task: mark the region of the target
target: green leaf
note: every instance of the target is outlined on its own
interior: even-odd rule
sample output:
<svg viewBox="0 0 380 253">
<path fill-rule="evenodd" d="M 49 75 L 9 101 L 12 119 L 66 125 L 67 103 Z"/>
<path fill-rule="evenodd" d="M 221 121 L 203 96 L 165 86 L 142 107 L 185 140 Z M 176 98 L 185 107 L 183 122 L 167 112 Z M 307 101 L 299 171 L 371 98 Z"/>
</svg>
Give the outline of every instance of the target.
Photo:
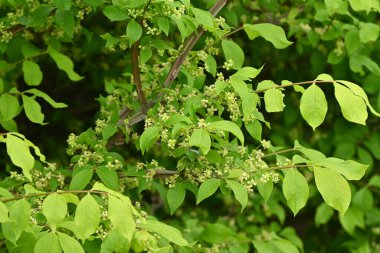
<svg viewBox="0 0 380 253">
<path fill-rule="evenodd" d="M 206 11 L 198 8 L 192 7 L 191 6 L 191 10 L 194 15 L 195 20 L 201 25 L 203 25 L 207 27 L 212 28 L 214 27 L 214 24 L 213 17 L 209 11 Z"/>
<path fill-rule="evenodd" d="M 298 170 L 292 168 L 287 171 L 283 181 L 283 193 L 287 201 L 288 206 L 289 206 L 295 216 L 299 211 L 299 210 L 305 206 L 309 196 L 309 189 L 308 184 L 305 178 Z"/>
<path fill-rule="evenodd" d="M 231 188 L 237 201 L 240 203 L 242 207 L 241 212 L 244 210 L 248 202 L 248 192 L 246 187 L 240 183 L 232 180 L 226 180 L 227 185 Z"/>
<path fill-rule="evenodd" d="M 244 29 L 250 39 L 253 40 L 259 36 L 272 43 L 274 47 L 278 49 L 282 49 L 287 47 L 293 43 L 287 40 L 284 30 L 279 26 L 274 25 L 269 23 L 262 23 L 260 24 L 256 24 L 252 25 L 250 24 L 246 24 L 244 25 Z"/>
<path fill-rule="evenodd" d="M 29 60 L 25 60 L 23 63 L 22 68 L 24 75 L 24 80 L 26 83 L 27 84 L 31 86 L 35 86 L 39 85 L 42 81 L 43 77 L 43 74 L 39 66 L 39 65 L 34 62 Z"/>
<path fill-rule="evenodd" d="M 53 108 L 64 108 L 68 106 L 66 104 L 57 102 L 53 100 L 50 96 L 43 92 L 37 89 L 33 89 L 35 88 L 24 91 L 24 93 L 29 93 L 37 96 L 40 97 L 50 104 Z"/>
<path fill-rule="evenodd" d="M 46 234 L 39 238 L 34 247 L 34 252 L 43 253 L 61 253 L 62 251 L 59 241 L 58 237 L 55 233 L 51 232 L 46 233 Z"/>
<path fill-rule="evenodd" d="M 376 11 L 379 11 L 379 4 L 377 1 L 369 0 L 349 0 L 350 5 L 353 10 L 358 12 L 361 11 L 366 11 L 367 13 L 368 14 L 372 9 Z"/>
<path fill-rule="evenodd" d="M 350 89 L 352 93 L 359 97 L 363 99 L 370 110 L 373 114 L 379 117 L 380 117 L 380 113 L 376 112 L 374 108 L 372 107 L 370 103 L 367 95 L 363 89 L 358 85 L 354 83 L 347 81 L 341 80 L 336 81 L 344 85 Z"/>
<path fill-rule="evenodd" d="M 368 115 L 367 110 L 367 106 L 362 98 L 354 94 L 351 90 L 344 86 L 337 83 L 334 83 L 335 92 L 335 96 L 341 108 L 342 113 L 345 119 L 349 120 L 348 121 L 360 124 L 365 125 Z"/>
<path fill-rule="evenodd" d="M 372 186 L 380 188 L 380 175 L 375 175 L 373 176 L 372 176 L 368 183 L 369 186 Z"/>
<path fill-rule="evenodd" d="M 84 251 L 81 245 L 77 240 L 70 236 L 69 236 L 66 234 L 58 232 L 58 237 L 61 248 L 62 248 L 64 253 L 84 253 Z"/>
<path fill-rule="evenodd" d="M 330 16 L 336 13 L 338 13 L 342 14 L 346 12 L 347 12 L 347 3 L 342 1 L 343 0 L 324 0 L 326 7 L 330 15 Z"/>
<path fill-rule="evenodd" d="M 54 20 L 57 25 L 71 38 L 73 37 L 74 33 L 75 23 L 75 19 L 73 15 L 70 11 L 64 10 L 57 10 L 54 16 Z"/>
<path fill-rule="evenodd" d="M 106 141 L 111 137 L 117 132 L 117 127 L 113 125 L 109 124 L 108 124 L 106 125 L 105 125 L 102 131 L 102 138 L 105 142 Z"/>
<path fill-rule="evenodd" d="M 348 208 L 348 209 L 344 214 L 342 213 L 339 214 L 339 220 L 341 224 L 345 231 L 346 231 L 351 235 L 353 235 L 356 227 L 364 228 L 364 213 L 359 209 L 353 206 L 353 207 Z"/>
<path fill-rule="evenodd" d="M 167 36 L 169 35 L 170 25 L 170 20 L 166 17 L 160 17 L 158 20 L 158 26 L 162 32 L 163 31 Z"/>
<path fill-rule="evenodd" d="M 77 237 L 82 240 L 88 239 L 97 229 L 99 225 L 100 221 L 100 208 L 97 202 L 94 197 L 89 194 L 82 198 L 78 205 L 76 209 L 75 216 L 75 223 L 77 227 L 78 234 Z"/>
<path fill-rule="evenodd" d="M 9 212 L 7 207 L 1 200 L 0 202 L 0 223 L 2 223 L 10 221 L 9 218 Z"/>
<path fill-rule="evenodd" d="M 72 4 L 72 1 L 70 0 L 53 0 L 53 4 L 59 9 L 57 10 L 69 10 Z"/>
<path fill-rule="evenodd" d="M 234 42 L 229 40 L 222 40 L 222 48 L 226 61 L 232 60 L 234 70 L 235 69 L 240 69 L 242 66 L 244 62 L 244 53 L 240 46 Z"/>
<path fill-rule="evenodd" d="M 125 199 L 121 199 L 116 197 L 112 195 L 109 195 L 109 218 L 113 226 L 113 229 L 120 233 L 124 237 L 131 241 L 133 234 L 134 234 L 136 225 L 132 215 L 131 203 Z"/>
<path fill-rule="evenodd" d="M 301 98 L 300 107 L 302 117 L 306 120 L 311 127 L 315 130 L 315 128 L 322 124 L 325 118 L 327 111 L 328 107 L 326 99 L 324 93 L 317 85 L 313 84 L 307 88 L 303 94 Z"/>
<path fill-rule="evenodd" d="M 144 229 L 148 231 L 156 233 L 161 236 L 170 241 L 171 242 L 175 243 L 176 245 L 184 247 L 184 246 L 188 246 L 188 242 L 183 238 L 181 232 L 177 229 L 171 226 L 169 226 L 161 222 L 154 220 L 147 220 L 146 223 L 142 223 L 138 224 L 139 229 Z"/>
<path fill-rule="evenodd" d="M 240 69 L 229 78 L 236 78 L 236 79 L 245 81 L 250 80 L 256 77 L 262 70 L 264 66 L 260 67 L 262 68 L 256 69 L 252 67 L 244 67 Z"/>
<path fill-rule="evenodd" d="M 31 181 L 32 179 L 31 175 L 30 174 L 30 170 L 33 168 L 35 160 L 33 156 L 31 155 L 29 147 L 24 140 L 21 139 L 11 134 L 7 134 L 6 142 L 7 152 L 10 157 L 13 164 L 21 168 L 25 177 Z"/>
<path fill-rule="evenodd" d="M 23 95 L 22 96 L 23 104 L 25 113 L 28 118 L 31 122 L 37 123 L 43 125 L 44 115 L 41 111 L 41 107 L 39 103 L 35 100 L 35 97 L 31 97 Z"/>
<path fill-rule="evenodd" d="M 74 81 L 78 81 L 82 79 L 82 77 L 77 74 L 74 70 L 74 65 L 70 58 L 63 54 L 51 48 L 50 47 L 48 52 L 51 57 L 57 65 L 58 68 L 66 73 L 70 79 L 70 80 Z"/>
<path fill-rule="evenodd" d="M 189 140 L 189 145 L 199 147 L 204 155 L 205 155 L 209 152 L 211 145 L 211 139 L 209 133 L 204 129 L 196 129 L 192 134 Z"/>
<path fill-rule="evenodd" d="M 74 174 L 72 179 L 70 183 L 70 190 L 75 190 L 79 191 L 84 189 L 88 184 L 91 180 L 94 173 L 94 172 L 91 166 L 89 166 L 84 169 Z"/>
<path fill-rule="evenodd" d="M 235 232 L 233 231 L 229 228 L 224 225 L 217 223 L 213 224 L 209 224 L 203 231 L 200 236 L 201 240 L 211 244 L 217 244 L 226 242 L 230 240 L 233 240 L 236 236 Z"/>
<path fill-rule="evenodd" d="M 262 139 L 262 126 L 258 120 L 254 120 L 253 122 L 244 123 L 246 129 L 251 136 L 255 139 L 259 141 L 263 140 Z"/>
<path fill-rule="evenodd" d="M 129 18 L 128 12 L 126 10 L 122 10 L 122 9 L 116 6 L 111 5 L 106 7 L 105 7 L 103 11 L 104 15 L 112 21 L 120 21 L 125 20 Z"/>
<path fill-rule="evenodd" d="M 54 232 L 56 225 L 60 222 L 66 217 L 67 213 L 67 203 L 64 197 L 58 193 L 54 193 L 49 195 L 44 199 L 42 206 L 42 212 L 46 218 L 48 223 L 53 229 Z"/>
<path fill-rule="evenodd" d="M 119 179 L 116 171 L 110 169 L 103 165 L 104 166 L 100 166 L 96 169 L 96 173 L 104 184 L 109 188 L 113 190 L 119 190 Z"/>
<path fill-rule="evenodd" d="M 261 183 L 257 184 L 258 190 L 260 194 L 263 198 L 265 202 L 267 202 L 273 191 L 273 182 L 271 181 L 266 182 L 268 183 Z"/>
<path fill-rule="evenodd" d="M 84 2 L 90 5 L 95 7 L 98 6 L 102 5 L 103 4 L 103 0 L 84 0 Z"/>
<path fill-rule="evenodd" d="M 6 224 L 13 224 L 13 227 L 11 226 L 12 231 L 16 242 L 20 237 L 22 233 L 28 226 L 30 222 L 30 218 L 31 212 L 30 204 L 24 199 L 20 199 L 22 200 L 18 200 L 8 207 L 9 209 L 9 217 L 12 221 L 12 223 L 8 222 L 7 222 L 1 225 L 3 226 Z"/>
<path fill-rule="evenodd" d="M 14 96 L 7 93 L 3 93 L 5 94 L 1 94 L 0 99 L 0 117 L 1 121 L 8 121 L 14 118 L 19 112 L 19 104 L 18 99 Z"/>
<path fill-rule="evenodd" d="M 112 3 L 116 6 L 118 6 L 124 8 L 136 8 L 146 3 L 146 0 L 112 0 Z"/>
<path fill-rule="evenodd" d="M 217 190 L 220 184 L 220 179 L 212 178 L 210 179 L 208 179 L 201 184 L 199 188 L 197 199 L 197 204 L 201 203 L 200 202 L 214 194 Z"/>
<path fill-rule="evenodd" d="M 380 29 L 378 25 L 373 23 L 360 23 L 359 37 L 362 43 L 366 43 L 374 41 L 378 40 Z"/>
<path fill-rule="evenodd" d="M 346 180 L 339 173 L 329 169 L 317 166 L 313 166 L 316 185 L 318 190 L 321 194 L 325 202 L 330 206 L 342 213 L 346 212 L 349 206 L 351 199 L 351 191 L 349 186 Z"/>
<path fill-rule="evenodd" d="M 178 183 L 174 188 L 170 188 L 167 193 L 167 198 L 168 204 L 172 215 L 175 211 L 176 211 L 183 202 L 185 198 L 186 193 L 186 189 L 184 188 L 183 183 Z"/>
<path fill-rule="evenodd" d="M 251 93 L 247 85 L 247 84 L 242 80 L 246 78 L 242 75 L 238 75 L 238 76 L 233 75 L 230 79 L 229 81 L 232 86 L 234 89 L 239 95 L 242 101 L 242 104 L 243 114 L 245 118 L 251 118 L 252 115 L 255 110 L 256 112 L 256 108 L 259 101 L 259 98 L 257 94 Z"/>
<path fill-rule="evenodd" d="M 348 180 L 359 180 L 364 176 L 365 172 L 368 167 L 368 165 L 364 165 L 354 161 L 350 160 L 344 161 L 344 160 L 332 157 L 329 157 L 316 163 L 316 165 L 320 166 L 325 167 L 341 174 Z"/>
<path fill-rule="evenodd" d="M 139 40 L 142 34 L 142 29 L 139 23 L 138 24 L 135 20 L 131 20 L 128 24 L 126 32 L 127 35 L 129 40 L 129 46 L 131 47 L 135 42 Z"/>
<path fill-rule="evenodd" d="M 100 249 L 100 253 L 123 252 L 130 252 L 131 242 L 130 242 L 118 232 L 114 230 L 110 230 L 102 241 L 101 247 Z M 135 235 L 138 232 L 136 231 Z M 132 243 L 133 245 L 133 240 Z"/>
<path fill-rule="evenodd" d="M 363 188 L 358 191 L 353 198 L 353 205 L 360 209 L 363 213 L 369 212 L 373 207 L 374 200 L 371 191 L 366 187 L 367 188 Z"/>
<path fill-rule="evenodd" d="M 208 123 L 208 128 L 214 130 L 220 130 L 229 132 L 236 136 L 240 141 L 243 146 L 244 144 L 244 136 L 239 126 L 233 122 L 225 120 L 221 120 L 223 121 L 217 121 Z"/>
<path fill-rule="evenodd" d="M 317 227 L 320 225 L 325 224 L 332 218 L 333 214 L 334 213 L 332 208 L 328 205 L 324 203 L 320 204 L 322 205 L 319 205 L 316 211 L 315 218 L 315 222 Z"/>
<path fill-rule="evenodd" d="M 269 89 L 278 87 L 277 83 L 276 85 L 272 80 L 264 80 L 260 82 L 257 86 L 256 90 L 257 92 L 262 91 L 268 90 Z"/>
<path fill-rule="evenodd" d="M 205 60 L 205 62 L 207 69 L 207 71 L 215 77 L 217 70 L 217 63 L 215 59 L 212 55 L 208 54 Z"/>
<path fill-rule="evenodd" d="M 149 127 L 145 129 L 140 138 L 140 147 L 143 154 L 144 154 L 144 152 L 149 150 L 156 142 L 160 136 L 161 128 L 162 127 L 156 126 L 152 126 L 154 127 Z"/>
<path fill-rule="evenodd" d="M 264 94 L 265 107 L 267 112 L 278 112 L 282 111 L 285 106 L 283 102 L 283 96 L 282 92 L 278 89 L 272 88 L 273 89 L 266 90 Z"/>
</svg>

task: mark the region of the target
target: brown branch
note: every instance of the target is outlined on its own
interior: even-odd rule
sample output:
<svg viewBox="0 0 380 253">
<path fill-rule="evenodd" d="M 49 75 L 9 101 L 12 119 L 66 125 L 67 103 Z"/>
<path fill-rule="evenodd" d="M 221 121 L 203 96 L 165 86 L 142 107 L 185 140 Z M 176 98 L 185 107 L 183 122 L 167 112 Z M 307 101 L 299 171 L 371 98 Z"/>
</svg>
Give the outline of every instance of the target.
<svg viewBox="0 0 380 253">
<path fill-rule="evenodd" d="M 132 70 L 134 82 L 135 82 L 139 100 L 142 106 L 142 111 L 145 113 L 147 109 L 147 101 L 144 93 L 142 87 L 141 79 L 140 75 L 139 58 L 139 50 L 140 40 L 137 40 L 132 46 Z"/>
</svg>

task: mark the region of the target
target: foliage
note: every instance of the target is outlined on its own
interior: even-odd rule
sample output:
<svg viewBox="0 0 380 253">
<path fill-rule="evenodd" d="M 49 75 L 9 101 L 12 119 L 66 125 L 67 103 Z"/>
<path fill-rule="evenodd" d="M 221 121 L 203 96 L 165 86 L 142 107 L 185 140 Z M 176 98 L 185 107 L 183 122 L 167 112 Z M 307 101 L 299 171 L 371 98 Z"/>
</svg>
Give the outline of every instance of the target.
<svg viewBox="0 0 380 253">
<path fill-rule="evenodd" d="M 364 125 L 379 114 L 371 96 L 380 91 L 371 85 L 380 75 L 374 56 L 378 45 L 379 27 L 375 23 L 380 7 L 376 1 L 280 1 L 173 1 L 151 0 L 18 1 L 0 0 L 0 124 L 5 131 L 0 134 L 4 170 L 0 184 L 0 214 L 2 249 L 11 252 L 93 252 L 300 252 L 313 250 L 313 238 L 303 236 L 304 244 L 289 222 L 289 216 L 315 209 L 315 226 L 326 224 L 335 214 L 346 233 L 335 251 L 370 252 L 379 248 L 376 242 L 380 210 L 376 208 L 372 188 L 380 187 L 379 176 L 366 177 L 361 185 L 355 182 L 363 178 L 373 157 L 380 159 L 379 134 L 369 126 L 359 128 L 348 122 Z M 100 107 L 96 112 L 95 126 L 68 135 L 67 156 L 60 153 L 61 142 L 52 144 L 55 153 L 44 147 L 43 151 L 55 154 L 45 158 L 35 141 L 29 141 L 28 121 L 41 126 L 39 135 L 45 135 L 50 117 L 44 114 L 46 103 L 56 109 L 71 107 L 77 93 L 85 92 L 87 86 L 96 91 Z M 311 68 L 284 69 L 283 64 L 291 63 L 292 48 L 311 59 Z M 298 136 L 304 146 L 293 136 L 288 135 L 289 128 L 311 135 L 311 128 L 304 130 L 306 123 L 318 134 L 332 135 L 335 141 Z M 51 96 L 58 98 L 69 86 L 75 87 L 64 103 L 55 101 Z M 325 126 L 334 124 L 334 128 L 349 129 L 352 135 L 330 132 Z M 72 130 L 70 117 L 62 117 L 64 126 Z M 264 60 L 269 51 L 274 51 L 269 63 Z M 49 96 L 52 86 L 63 87 Z M 358 154 L 344 154 L 348 148 L 356 150 Z M 331 157 L 331 149 L 335 144 L 336 148 Z M 59 109 L 52 114 L 61 115 Z"/>
</svg>

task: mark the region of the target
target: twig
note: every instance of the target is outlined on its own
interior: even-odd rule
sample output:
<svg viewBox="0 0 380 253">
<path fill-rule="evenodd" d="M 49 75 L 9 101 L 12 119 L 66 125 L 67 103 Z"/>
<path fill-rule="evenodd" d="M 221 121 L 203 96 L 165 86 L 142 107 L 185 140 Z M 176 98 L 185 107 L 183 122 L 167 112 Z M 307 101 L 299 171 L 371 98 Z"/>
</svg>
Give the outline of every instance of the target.
<svg viewBox="0 0 380 253">
<path fill-rule="evenodd" d="M 142 106 L 142 111 L 145 113 L 147 109 L 147 101 L 144 93 L 142 87 L 141 79 L 140 75 L 139 58 L 139 50 L 140 40 L 137 40 L 132 46 L 132 70 L 134 82 L 135 82 L 138 95 L 138 97 Z"/>
<path fill-rule="evenodd" d="M 279 154 L 283 153 L 292 152 L 290 151 L 295 151 L 295 149 L 291 148 L 293 149 L 287 149 L 278 151 L 271 153 L 266 154 L 262 157 L 268 157 L 270 156 Z"/>
<path fill-rule="evenodd" d="M 253 93 L 259 93 L 264 92 L 271 89 L 277 89 L 289 87 L 297 85 L 313 84 L 316 83 L 334 83 L 337 81 L 327 81 L 317 80 L 313 80 L 311 81 L 306 81 L 294 83 L 287 84 L 270 88 L 263 89 L 259 90 L 253 91 Z"/>
</svg>

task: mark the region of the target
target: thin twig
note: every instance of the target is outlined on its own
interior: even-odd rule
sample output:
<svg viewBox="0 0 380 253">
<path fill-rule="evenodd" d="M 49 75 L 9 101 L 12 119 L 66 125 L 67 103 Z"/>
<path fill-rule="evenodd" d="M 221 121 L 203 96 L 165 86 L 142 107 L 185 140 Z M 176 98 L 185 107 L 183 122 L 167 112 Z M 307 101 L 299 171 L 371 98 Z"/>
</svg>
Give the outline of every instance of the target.
<svg viewBox="0 0 380 253">
<path fill-rule="evenodd" d="M 268 157 L 270 156 L 279 154 L 283 153 L 292 152 L 290 151 L 295 151 L 295 149 L 291 148 L 293 149 L 287 149 L 278 151 L 271 153 L 266 154 L 262 157 Z"/>
<path fill-rule="evenodd" d="M 244 29 L 244 26 L 241 26 L 235 29 L 223 36 L 225 38 L 226 38 L 238 32 L 243 29 Z"/>
<path fill-rule="evenodd" d="M 276 170 L 283 169 L 298 168 L 307 168 L 313 166 L 311 165 L 294 165 L 290 164 L 292 165 L 280 166 L 275 166 L 264 168 L 264 170 Z"/>
<path fill-rule="evenodd" d="M 135 82 L 139 100 L 142 106 L 142 110 L 145 114 L 147 107 L 147 101 L 144 93 L 142 87 L 141 79 L 140 75 L 139 58 L 139 50 L 140 40 L 137 40 L 132 46 L 132 70 L 134 82 Z"/>
<path fill-rule="evenodd" d="M 253 91 L 253 93 L 259 93 L 264 92 L 271 89 L 277 89 L 289 87 L 297 85 L 313 84 L 316 83 L 334 83 L 337 81 L 327 81 L 317 80 L 314 80 L 310 81 L 306 81 L 294 83 L 287 84 L 279 86 L 269 88 Z"/>
<path fill-rule="evenodd" d="M 22 195 L 12 198 L 10 198 L 2 199 L 1 202 L 8 202 L 17 200 L 25 198 L 37 197 L 41 196 L 45 196 L 50 195 L 55 193 L 60 194 L 68 194 L 72 193 L 77 194 L 84 193 L 103 194 L 107 194 L 107 192 L 95 190 L 71 190 L 69 191 L 51 192 L 39 193 Z"/>
</svg>

